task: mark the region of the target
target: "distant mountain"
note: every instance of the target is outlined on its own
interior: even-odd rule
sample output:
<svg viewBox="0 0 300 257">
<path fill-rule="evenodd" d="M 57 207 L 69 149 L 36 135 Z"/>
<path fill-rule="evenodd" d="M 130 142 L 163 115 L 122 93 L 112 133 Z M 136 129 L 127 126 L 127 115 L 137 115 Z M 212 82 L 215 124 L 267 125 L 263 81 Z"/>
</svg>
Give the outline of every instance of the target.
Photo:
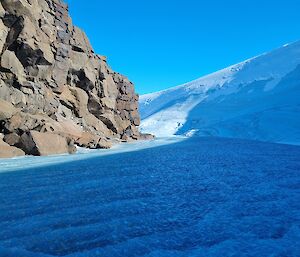
<svg viewBox="0 0 300 257">
<path fill-rule="evenodd" d="M 264 54 L 183 85 L 166 90 L 141 96 L 140 101 L 140 110 L 142 118 L 141 132 L 153 133 L 158 136 L 168 136 L 176 134 L 183 135 L 216 136 L 241 138 L 296 144 L 300 144 L 300 41 L 284 46 L 269 53 Z"/>
</svg>

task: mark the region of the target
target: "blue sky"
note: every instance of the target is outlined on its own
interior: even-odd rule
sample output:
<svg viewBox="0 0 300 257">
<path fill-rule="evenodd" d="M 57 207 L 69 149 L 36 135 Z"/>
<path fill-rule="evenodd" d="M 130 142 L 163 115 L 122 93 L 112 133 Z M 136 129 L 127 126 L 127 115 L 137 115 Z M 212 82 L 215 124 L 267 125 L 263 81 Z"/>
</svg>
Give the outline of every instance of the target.
<svg viewBox="0 0 300 257">
<path fill-rule="evenodd" d="M 83 29 L 87 34 L 96 52 L 108 57 L 108 62 L 113 69 L 125 75 L 135 83 L 136 91 L 141 94 L 157 91 L 184 83 L 220 69 L 281 46 L 286 43 L 295 41 L 300 39 L 300 0 L 272 1 L 268 0 L 150 0 L 67 0 L 74 24 Z"/>
</svg>

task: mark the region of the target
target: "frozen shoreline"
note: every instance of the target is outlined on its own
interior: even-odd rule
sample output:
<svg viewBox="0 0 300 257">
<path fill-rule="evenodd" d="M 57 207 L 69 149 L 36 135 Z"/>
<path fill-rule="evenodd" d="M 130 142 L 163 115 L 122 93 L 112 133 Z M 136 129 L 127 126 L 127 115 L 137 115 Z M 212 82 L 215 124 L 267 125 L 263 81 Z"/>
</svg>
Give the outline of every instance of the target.
<svg viewBox="0 0 300 257">
<path fill-rule="evenodd" d="M 179 136 L 172 136 L 174 137 L 162 138 L 157 138 L 153 140 L 147 141 L 139 141 L 128 143 L 122 143 L 114 145 L 111 149 L 95 149 L 95 150 L 83 148 L 79 148 L 76 154 L 71 155 L 67 154 L 46 156 L 31 156 L 19 157 L 7 159 L 0 159 L 0 173 L 9 172 L 28 169 L 29 168 L 44 167 L 62 163 L 66 163 L 74 161 L 109 155 L 122 153 L 136 151 L 144 149 L 156 147 L 169 144 L 176 143 L 185 139 L 187 137 Z"/>
</svg>

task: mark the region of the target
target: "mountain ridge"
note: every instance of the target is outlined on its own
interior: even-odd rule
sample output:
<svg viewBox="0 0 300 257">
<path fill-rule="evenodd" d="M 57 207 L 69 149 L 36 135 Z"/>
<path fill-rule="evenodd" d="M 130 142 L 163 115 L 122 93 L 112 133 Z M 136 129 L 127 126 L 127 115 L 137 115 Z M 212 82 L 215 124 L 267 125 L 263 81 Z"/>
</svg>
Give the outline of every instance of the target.
<svg viewBox="0 0 300 257">
<path fill-rule="evenodd" d="M 299 102 L 286 92 L 279 97 L 280 91 L 290 87 L 295 89 L 295 95 L 300 97 L 298 82 L 298 77 L 292 82 L 298 85 L 281 85 L 284 78 L 294 71 L 296 75 L 300 72 L 296 69 L 300 63 L 300 40 L 271 51 L 208 75 L 176 87 L 154 93 L 140 96 L 140 109 L 142 120 L 141 131 L 154 133 L 158 136 L 168 136 L 176 134 L 192 134 L 210 136 L 223 136 L 253 139 L 275 142 L 300 142 L 300 126 L 296 121 L 296 115 Z M 291 129 L 295 128 L 294 134 L 284 138 L 274 134 L 275 130 L 264 126 L 254 125 L 254 118 L 244 116 L 256 113 L 256 120 L 259 116 L 262 123 L 267 120 L 256 112 L 266 113 L 267 108 L 276 108 L 284 106 L 284 99 L 286 95 L 293 101 L 295 109 L 293 111 L 295 117 L 290 121 L 281 117 L 282 121 L 290 123 Z M 264 106 L 255 101 L 255 97 L 269 100 Z M 244 102 L 249 101 L 252 107 L 250 111 L 248 106 L 239 101 L 238 95 Z M 237 130 L 244 128 L 245 132 L 241 133 Z M 291 110 L 286 113 L 291 116 Z M 277 120 L 274 125 L 281 122 Z M 247 125 L 246 119 L 250 119 Z M 250 134 L 246 135 L 247 130 Z"/>
</svg>

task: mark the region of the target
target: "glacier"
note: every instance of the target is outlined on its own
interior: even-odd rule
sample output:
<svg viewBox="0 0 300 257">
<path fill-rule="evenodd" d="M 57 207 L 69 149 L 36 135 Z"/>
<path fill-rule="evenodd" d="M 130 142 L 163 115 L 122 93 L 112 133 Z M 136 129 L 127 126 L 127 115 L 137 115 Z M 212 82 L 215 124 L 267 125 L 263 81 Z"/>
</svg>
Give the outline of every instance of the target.
<svg viewBox="0 0 300 257">
<path fill-rule="evenodd" d="M 47 165 L 26 167 L 21 168 L 13 172 L 9 170 L 0 173 L 0 257 L 52 257 L 57 256 L 80 257 L 173 257 L 258 256 L 262 257 L 277 256 L 296 257 L 300 252 L 300 146 L 277 144 L 237 139 L 202 137 L 192 137 L 169 144 L 113 154 L 99 155 L 92 153 L 80 159 L 62 163 L 50 164 L 51 156 Z"/>
<path fill-rule="evenodd" d="M 140 96 L 140 110 L 142 118 L 141 131 L 147 133 L 152 133 L 158 136 L 182 135 L 231 137 L 292 144 L 300 144 L 300 40 L 270 52 L 245 61 L 188 83 L 162 91 Z"/>
</svg>

